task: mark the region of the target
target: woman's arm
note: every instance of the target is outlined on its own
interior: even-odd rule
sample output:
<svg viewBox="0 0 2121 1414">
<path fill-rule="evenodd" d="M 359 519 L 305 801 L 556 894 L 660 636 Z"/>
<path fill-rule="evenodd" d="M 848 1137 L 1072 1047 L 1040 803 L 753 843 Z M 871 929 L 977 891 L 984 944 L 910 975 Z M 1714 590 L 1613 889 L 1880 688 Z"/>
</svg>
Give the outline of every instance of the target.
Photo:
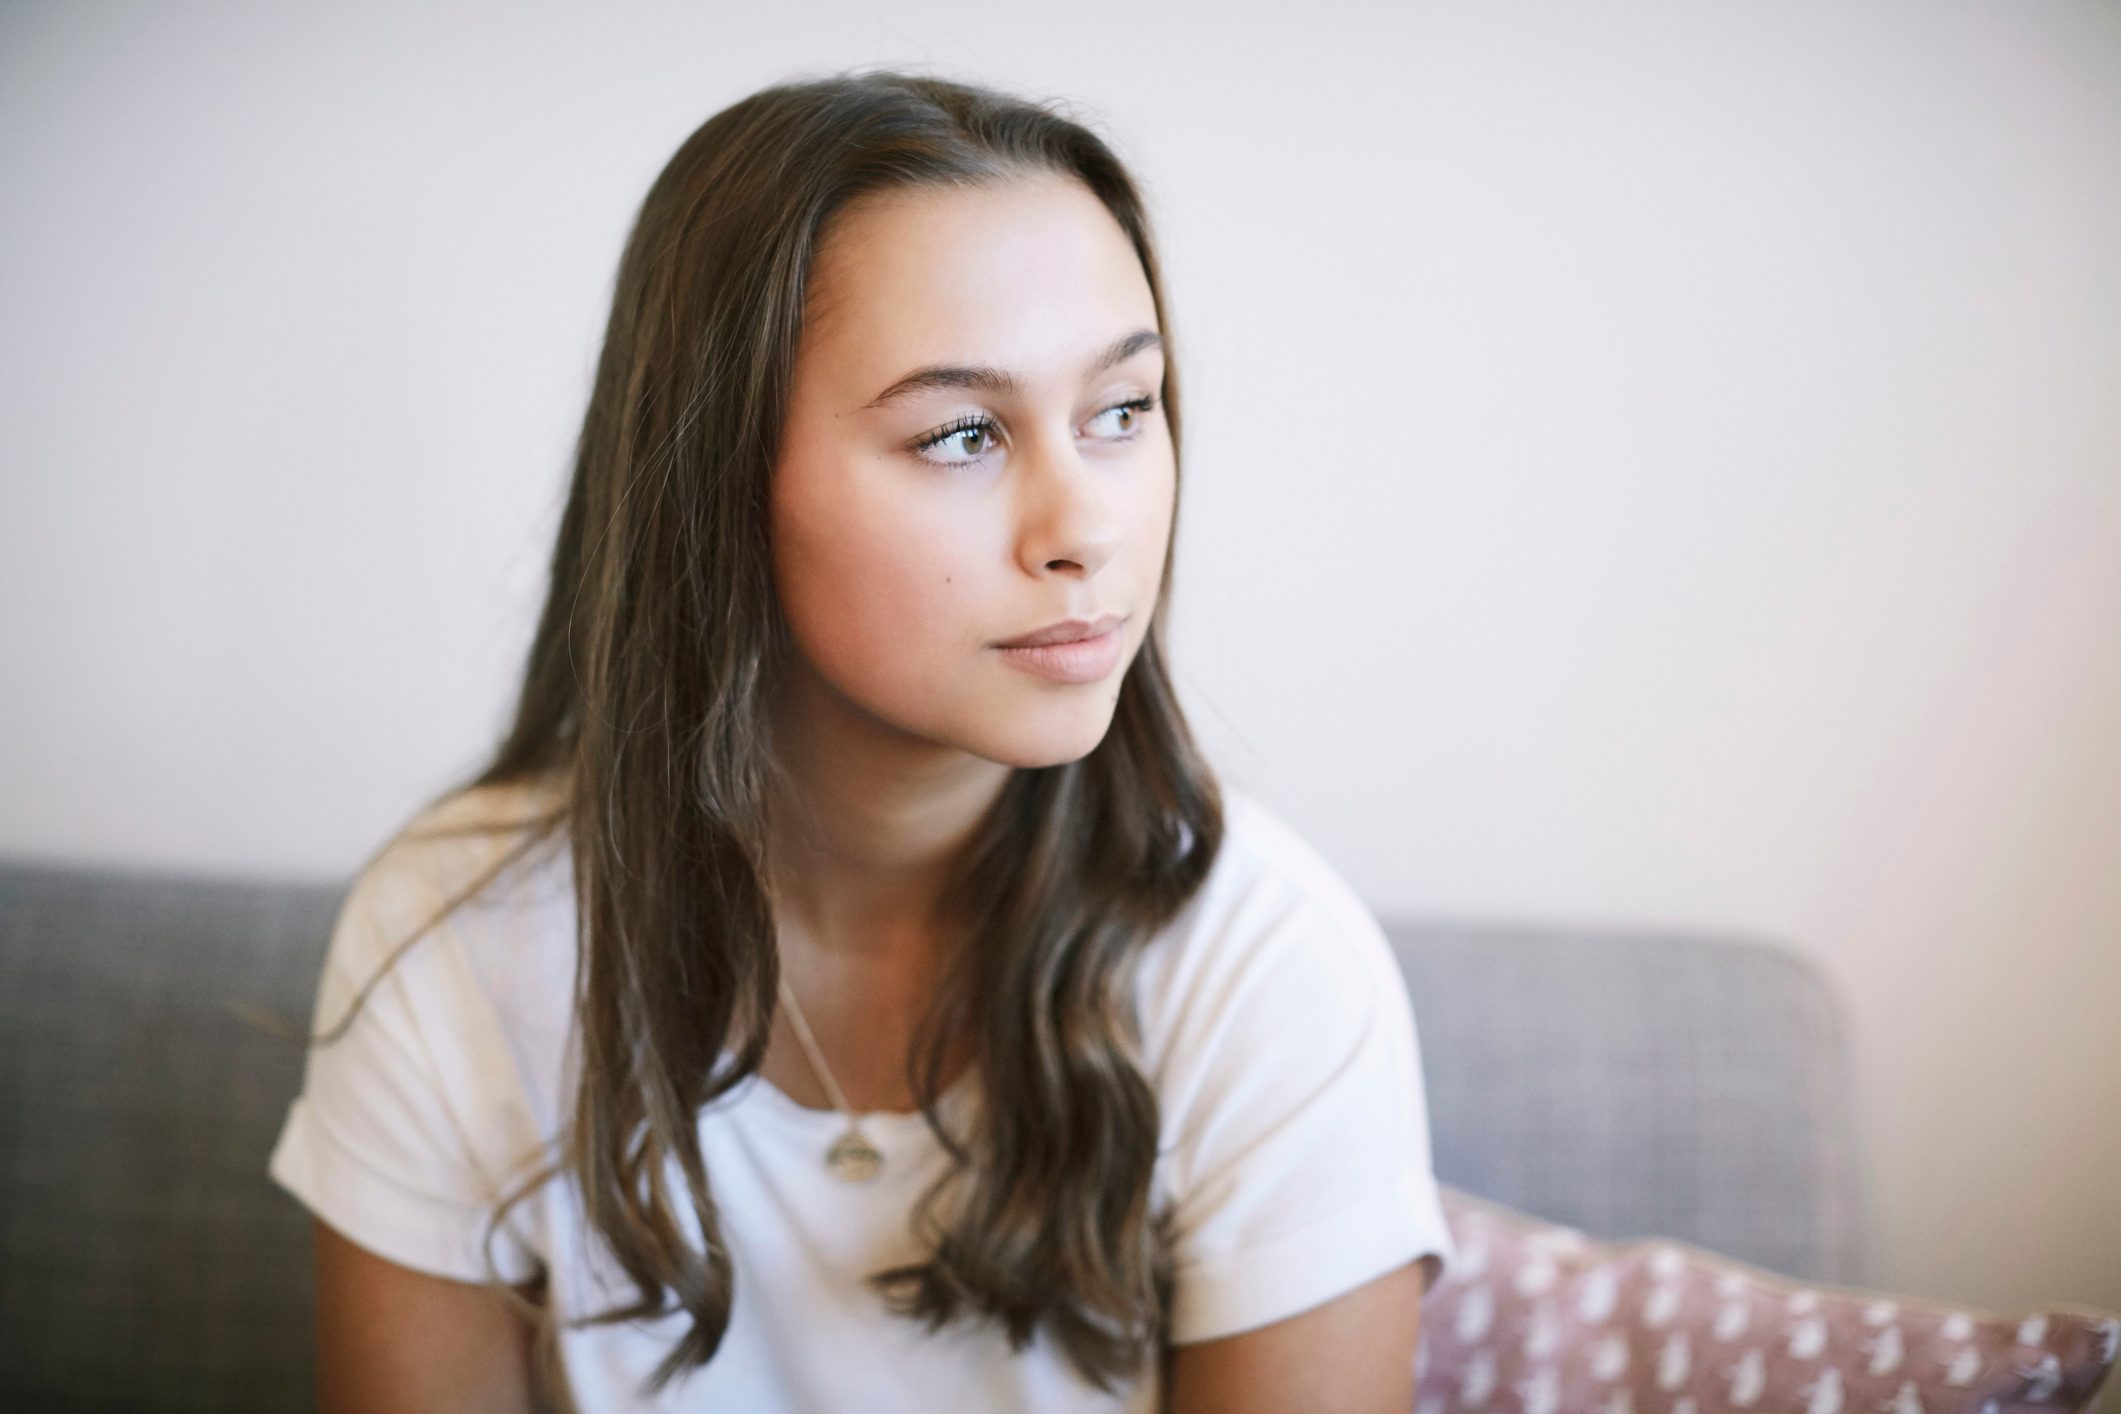
<svg viewBox="0 0 2121 1414">
<path fill-rule="evenodd" d="M 374 1255 L 319 1221 L 314 1221 L 318 1397 L 321 1414 L 380 1410 L 476 1414 L 531 1414 L 535 1407 L 531 1373 L 532 1328 L 496 1288 L 425 1275 Z"/>
<path fill-rule="evenodd" d="M 1417 1260 L 1294 1317 L 1230 1336 L 1174 1347 L 1168 1352 L 1163 1407 L 1167 1414 L 1292 1414 L 1404 1414 L 1414 1406 L 1414 1369 L 1424 1282 L 1423 1264 Z"/>
</svg>

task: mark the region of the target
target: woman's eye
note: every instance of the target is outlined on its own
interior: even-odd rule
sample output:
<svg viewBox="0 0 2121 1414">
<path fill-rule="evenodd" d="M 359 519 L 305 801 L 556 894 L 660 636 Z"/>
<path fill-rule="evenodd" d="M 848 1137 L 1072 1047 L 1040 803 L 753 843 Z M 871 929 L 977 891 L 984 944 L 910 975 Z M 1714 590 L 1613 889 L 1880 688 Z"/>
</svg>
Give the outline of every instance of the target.
<svg viewBox="0 0 2121 1414">
<path fill-rule="evenodd" d="M 939 430 L 919 443 L 916 449 L 925 454 L 935 448 L 956 444 L 956 450 L 970 452 L 967 456 L 960 458 L 928 458 L 943 461 L 947 464 L 975 460 L 991 447 L 995 425 L 990 419 L 979 418 L 964 420 Z"/>
<path fill-rule="evenodd" d="M 1100 414 L 1096 420 L 1106 421 L 1115 436 L 1122 439 L 1132 436 L 1136 432 L 1142 419 L 1155 405 L 1154 397 L 1143 397 L 1110 407 Z"/>
</svg>

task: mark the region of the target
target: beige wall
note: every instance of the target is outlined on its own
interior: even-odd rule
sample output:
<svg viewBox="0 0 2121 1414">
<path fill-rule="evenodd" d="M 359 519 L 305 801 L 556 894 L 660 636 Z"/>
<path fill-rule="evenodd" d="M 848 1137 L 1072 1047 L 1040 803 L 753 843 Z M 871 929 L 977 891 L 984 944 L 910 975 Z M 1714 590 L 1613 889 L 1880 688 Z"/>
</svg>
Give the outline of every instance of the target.
<svg viewBox="0 0 2121 1414">
<path fill-rule="evenodd" d="M 837 4 L 477 12 L 458 7 L 13 6 L 0 13 L 0 781 L 0 851 L 294 873 L 340 870 L 488 740 L 525 640 L 620 236 L 653 171 L 711 109 L 789 72 L 894 60 L 1080 100 L 1106 122 L 1147 178 L 1167 242 L 1190 420 L 1176 637 L 1189 704 L 1217 759 L 1307 830 L 1383 910 L 1648 923 L 1775 934 L 1822 962 L 1853 1006 L 1885 1287 L 2007 1309 L 2053 1299 L 2121 1306 L 2121 11 L 2109 3 L 1050 7 Z"/>
</svg>

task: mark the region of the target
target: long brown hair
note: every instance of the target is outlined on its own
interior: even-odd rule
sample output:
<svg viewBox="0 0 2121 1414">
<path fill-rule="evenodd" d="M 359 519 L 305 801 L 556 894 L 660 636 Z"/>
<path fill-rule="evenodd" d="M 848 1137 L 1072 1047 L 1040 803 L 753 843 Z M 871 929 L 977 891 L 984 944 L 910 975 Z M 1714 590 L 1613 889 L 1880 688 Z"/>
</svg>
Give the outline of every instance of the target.
<svg viewBox="0 0 2121 1414">
<path fill-rule="evenodd" d="M 898 189 L 983 184 L 1037 171 L 1072 175 L 1097 195 L 1133 244 L 1152 293 L 1168 356 L 1161 397 L 1176 458 L 1181 428 L 1174 345 L 1149 224 L 1137 186 L 1107 143 L 1055 107 L 928 75 L 861 70 L 768 87 L 720 111 L 686 139 L 650 188 L 627 243 L 514 721 L 488 764 L 439 798 L 490 785 L 551 786 L 549 813 L 496 826 L 517 836 L 500 861 L 428 926 L 541 841 L 564 837 L 574 873 L 580 943 L 573 1000 L 581 1072 L 570 1118 L 546 1162 L 497 1207 L 487 1243 L 505 1212 L 561 1170 L 578 1186 L 588 1222 L 639 1290 L 631 1304 L 579 1319 L 586 1325 L 688 1312 L 692 1325 L 653 1373 L 651 1390 L 708 1361 L 723 1339 L 737 1291 L 696 1129 L 701 1110 L 759 1069 L 776 1006 L 779 958 L 767 872 L 767 787 L 775 769 L 765 704 L 788 641 L 772 582 L 767 508 L 813 257 L 835 213 L 860 196 Z M 929 1259 L 868 1276 L 891 1309 L 936 1329 L 956 1319 L 994 1319 L 1020 1352 L 1039 1328 L 1100 1389 L 1134 1377 L 1159 1352 L 1169 1298 L 1168 1237 L 1150 1202 L 1159 1108 L 1142 1068 L 1131 978 L 1142 950 L 1196 892 L 1223 843 L 1222 793 L 1190 735 L 1167 668 L 1168 544 L 1158 606 L 1099 745 L 1076 762 L 1014 772 L 976 834 L 948 901 L 973 938 L 936 992 L 908 1061 L 908 1084 L 954 1162 L 914 1212 Z M 972 1037 L 981 1089 L 972 1133 L 952 1133 L 935 1106 L 950 1036 Z M 554 1337 L 550 1302 L 532 1305 L 548 1367 Z M 678 1203 L 696 1218 L 705 1251 L 686 1241 Z"/>
</svg>

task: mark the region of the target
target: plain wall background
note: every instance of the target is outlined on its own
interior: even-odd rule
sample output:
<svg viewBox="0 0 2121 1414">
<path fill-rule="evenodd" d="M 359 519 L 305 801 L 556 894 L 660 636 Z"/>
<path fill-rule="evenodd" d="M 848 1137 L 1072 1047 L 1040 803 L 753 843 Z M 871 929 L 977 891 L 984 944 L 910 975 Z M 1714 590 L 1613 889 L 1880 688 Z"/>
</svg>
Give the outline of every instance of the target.
<svg viewBox="0 0 2121 1414">
<path fill-rule="evenodd" d="M 1773 935 L 1817 959 L 1849 997 L 1872 1178 L 1877 1287 L 2011 1310 L 2054 1300 L 2121 1305 L 2121 6 L 2043 2 L 1025 7 L 841 1 L 787 6 L 7 5 L 0 32 L 0 852 L 285 875 L 340 874 L 492 741 L 528 636 L 621 240 L 654 172 L 706 115 L 767 81 L 891 62 L 1075 101 L 1139 168 L 1164 241 L 1189 422 L 1173 641 L 1189 711 L 1223 771 L 1272 800 L 1383 912 L 1576 920 Z"/>
</svg>

